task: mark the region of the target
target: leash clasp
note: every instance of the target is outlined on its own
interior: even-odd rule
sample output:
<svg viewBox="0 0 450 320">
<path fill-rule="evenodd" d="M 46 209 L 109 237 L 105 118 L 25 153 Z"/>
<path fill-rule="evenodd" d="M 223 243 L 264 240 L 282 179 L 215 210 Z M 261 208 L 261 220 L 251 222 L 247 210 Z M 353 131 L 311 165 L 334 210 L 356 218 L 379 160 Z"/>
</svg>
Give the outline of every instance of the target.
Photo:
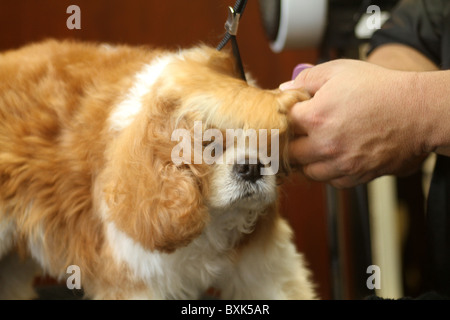
<svg viewBox="0 0 450 320">
<path fill-rule="evenodd" d="M 239 23 L 241 15 L 240 13 L 236 13 L 234 9 L 232 7 L 228 7 L 228 18 L 225 24 L 225 28 L 226 30 L 230 35 L 235 36 L 237 35 Z"/>
</svg>

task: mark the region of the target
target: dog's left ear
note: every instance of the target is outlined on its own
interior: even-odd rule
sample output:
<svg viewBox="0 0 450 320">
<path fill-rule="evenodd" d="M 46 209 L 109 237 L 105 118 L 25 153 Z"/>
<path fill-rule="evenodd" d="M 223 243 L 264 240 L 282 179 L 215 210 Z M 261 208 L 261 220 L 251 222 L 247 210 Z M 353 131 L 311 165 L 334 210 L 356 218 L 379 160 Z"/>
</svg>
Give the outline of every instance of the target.
<svg viewBox="0 0 450 320">
<path fill-rule="evenodd" d="M 130 126 L 123 130 L 107 153 L 107 163 L 106 168 L 101 175 L 102 191 L 108 206 L 107 219 L 147 249 L 169 252 L 186 245 L 201 233 L 209 217 L 204 202 L 205 195 L 207 191 L 206 179 L 208 166 L 176 165 L 171 158 L 172 149 L 177 142 L 171 141 L 171 135 L 176 126 L 170 118 L 170 101 L 158 101 L 148 110 L 140 113 Z"/>
</svg>

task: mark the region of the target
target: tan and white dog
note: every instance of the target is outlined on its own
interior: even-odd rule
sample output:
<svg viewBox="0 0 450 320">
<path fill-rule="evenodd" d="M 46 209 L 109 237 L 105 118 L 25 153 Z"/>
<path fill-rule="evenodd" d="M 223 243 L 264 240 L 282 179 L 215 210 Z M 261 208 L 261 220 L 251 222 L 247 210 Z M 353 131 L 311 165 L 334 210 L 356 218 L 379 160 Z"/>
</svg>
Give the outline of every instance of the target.
<svg viewBox="0 0 450 320">
<path fill-rule="evenodd" d="M 61 281 L 67 277 L 67 266 L 79 266 L 85 297 L 96 299 L 197 299 L 210 287 L 218 289 L 224 299 L 316 299 L 310 275 L 292 241 L 292 230 L 277 211 L 277 181 L 275 176 L 257 174 L 261 164 L 175 164 L 170 157 L 175 144 L 170 135 L 178 128 L 193 129 L 194 121 L 200 121 L 205 129 L 278 129 L 281 153 L 285 152 L 289 133 L 286 113 L 293 104 L 308 98 L 305 93 L 262 90 L 239 79 L 232 56 L 206 46 L 171 52 L 142 47 L 112 46 L 50 40 L 0 54 L 0 297 L 5 298 L 32 298 L 32 280 L 37 269 Z"/>
</svg>

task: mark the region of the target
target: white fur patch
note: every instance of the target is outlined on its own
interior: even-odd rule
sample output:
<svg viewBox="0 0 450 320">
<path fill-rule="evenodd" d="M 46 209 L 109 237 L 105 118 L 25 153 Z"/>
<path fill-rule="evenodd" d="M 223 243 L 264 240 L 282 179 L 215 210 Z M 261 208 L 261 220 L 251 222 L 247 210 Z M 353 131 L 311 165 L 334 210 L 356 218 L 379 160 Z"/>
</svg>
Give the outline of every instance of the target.
<svg viewBox="0 0 450 320">
<path fill-rule="evenodd" d="M 8 220 L 3 220 L 1 221 L 0 222 L 0 258 L 6 254 L 10 250 L 13 245 L 14 241 L 14 232 L 15 228 L 13 222 Z"/>
<path fill-rule="evenodd" d="M 45 238 L 42 226 L 37 226 L 34 233 L 28 237 L 28 247 L 31 254 L 32 258 L 41 265 L 43 269 L 51 270 L 51 266 L 49 262 L 48 256 L 45 249 Z"/>
<path fill-rule="evenodd" d="M 239 240 L 243 233 L 244 229 L 252 229 L 256 218 L 260 213 L 248 211 L 244 212 L 235 208 L 234 210 L 212 212 L 213 219 L 200 236 L 191 242 L 188 246 L 181 248 L 170 254 L 147 250 L 125 233 L 117 228 L 113 222 L 106 222 L 106 237 L 117 263 L 125 263 L 136 279 L 143 280 L 151 288 L 156 299 L 197 299 L 208 288 L 215 285 L 219 279 L 227 279 L 233 271 L 233 263 L 226 254 Z M 103 211 L 104 216 L 108 213 Z"/>
<path fill-rule="evenodd" d="M 161 255 L 157 253 L 152 253 L 144 249 L 140 244 L 136 242 L 126 234 L 118 229 L 113 222 L 107 222 L 107 238 L 113 250 L 115 258 L 119 261 L 126 262 L 136 277 L 143 279 L 147 279 L 153 276 L 161 276 L 164 271 L 163 265 L 161 262 Z"/>
<path fill-rule="evenodd" d="M 142 100 L 151 89 L 152 85 L 156 82 L 166 67 L 174 58 L 174 54 L 170 54 L 157 58 L 152 62 L 145 65 L 142 70 L 138 72 L 135 76 L 134 84 L 127 93 L 122 101 L 115 108 L 111 114 L 109 120 L 109 126 L 112 131 L 121 131 L 130 125 L 131 123 L 142 108 Z"/>
<path fill-rule="evenodd" d="M 115 52 L 117 51 L 117 47 L 111 44 L 107 43 L 104 43 L 99 46 L 104 50 L 108 52 Z"/>
<path fill-rule="evenodd" d="M 218 275 L 231 266 L 229 260 L 222 254 L 211 248 L 205 247 L 200 248 L 201 244 L 206 245 L 204 236 L 200 236 L 203 240 L 198 239 L 192 243 L 187 247 L 179 249 L 175 252 L 170 254 L 147 250 L 123 232 L 118 229 L 114 224 L 110 222 L 107 227 L 107 239 L 112 249 L 117 262 L 125 262 L 128 267 L 136 278 L 145 281 L 151 287 L 156 299 L 198 299 L 203 292 L 213 284 Z"/>
</svg>

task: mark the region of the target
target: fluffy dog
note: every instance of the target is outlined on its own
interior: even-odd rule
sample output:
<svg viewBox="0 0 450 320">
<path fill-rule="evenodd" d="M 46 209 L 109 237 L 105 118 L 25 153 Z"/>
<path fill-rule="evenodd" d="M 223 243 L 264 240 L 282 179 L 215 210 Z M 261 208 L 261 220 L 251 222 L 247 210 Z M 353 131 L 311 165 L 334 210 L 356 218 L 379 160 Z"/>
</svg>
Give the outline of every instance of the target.
<svg viewBox="0 0 450 320">
<path fill-rule="evenodd" d="M 224 299 L 311 299 L 316 297 L 307 268 L 291 240 L 292 230 L 277 211 L 277 183 L 275 175 L 261 175 L 259 170 L 267 165 L 247 161 L 243 163 L 173 163 L 173 151 L 179 142 L 171 138 L 174 131 L 181 128 L 193 132 L 194 122 L 201 123 L 203 129 L 213 128 L 221 131 L 232 129 L 278 130 L 281 159 L 285 152 L 289 134 L 286 114 L 290 106 L 307 98 L 305 93 L 262 90 L 239 79 L 232 55 L 204 46 L 172 52 L 142 47 L 113 46 L 49 40 L 0 55 L 0 293 L 3 297 L 30 298 L 34 271 L 38 269 L 59 280 L 67 279 L 67 266 L 77 265 L 81 273 L 81 281 L 86 297 L 96 299 L 197 299 L 209 288 L 216 288 Z"/>
</svg>

